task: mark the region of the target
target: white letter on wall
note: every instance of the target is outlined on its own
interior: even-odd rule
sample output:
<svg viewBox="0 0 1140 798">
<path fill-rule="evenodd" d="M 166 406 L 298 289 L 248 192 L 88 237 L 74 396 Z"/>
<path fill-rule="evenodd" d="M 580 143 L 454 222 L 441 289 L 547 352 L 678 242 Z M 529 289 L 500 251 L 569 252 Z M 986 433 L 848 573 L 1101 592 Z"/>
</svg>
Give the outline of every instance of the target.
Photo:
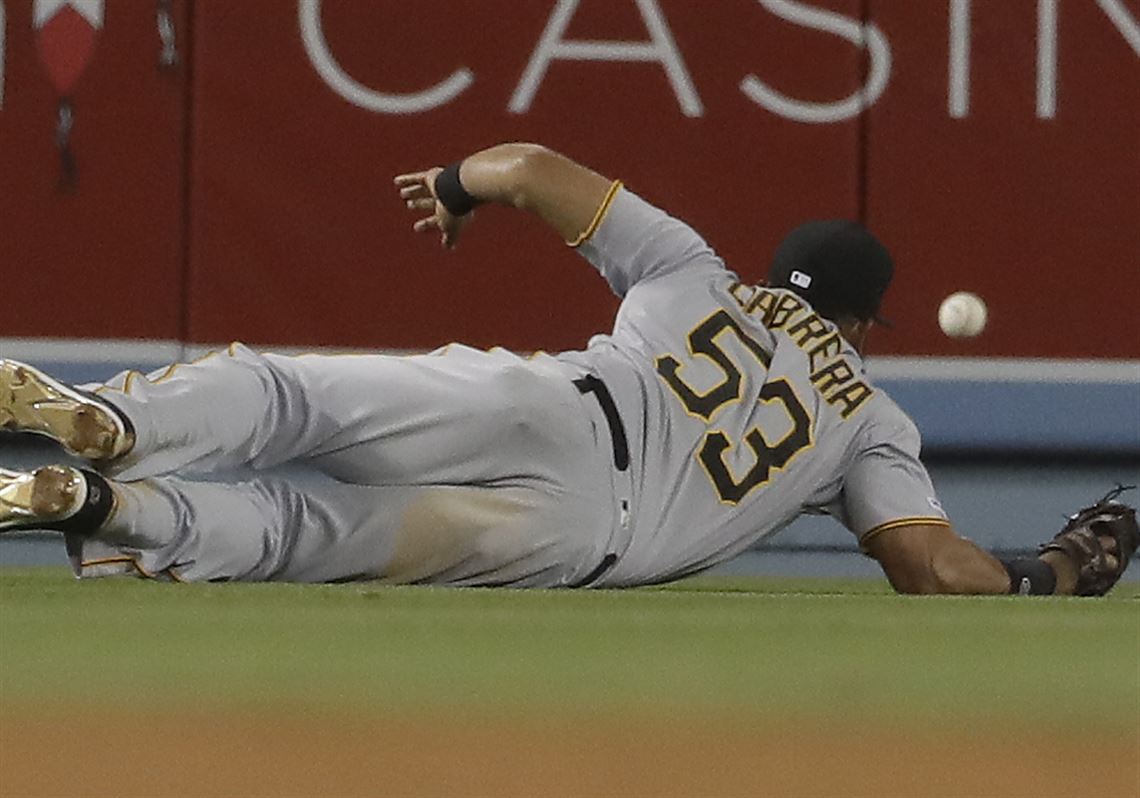
<svg viewBox="0 0 1140 798">
<path fill-rule="evenodd" d="M 635 0 L 651 37 L 651 42 L 611 41 L 566 41 L 563 36 L 578 6 L 579 0 L 559 0 L 508 106 L 510 112 L 518 114 L 525 113 L 530 107 L 552 60 L 643 62 L 657 62 L 663 65 L 684 116 L 699 117 L 703 115 L 703 106 L 665 19 L 655 0 Z"/>
<path fill-rule="evenodd" d="M 1050 119 L 1056 116 L 1057 92 L 1058 0 L 1039 0 L 1038 9 L 1037 76 L 1037 118 Z M 1097 0 L 1098 4 L 1135 53 L 1140 57 L 1140 26 L 1120 0 Z"/>
<path fill-rule="evenodd" d="M 363 85 L 344 72 L 330 51 L 321 26 L 321 0 L 299 0 L 298 12 L 302 38 L 308 57 L 319 75 L 330 88 L 350 103 L 364 109 L 383 114 L 411 114 L 427 111 L 450 102 L 467 88 L 474 80 L 473 72 L 465 68 L 459 69 L 442 82 L 431 88 L 418 93 L 404 94 L 383 93 Z"/>
<path fill-rule="evenodd" d="M 1038 6 L 1036 114 L 1038 118 L 1047 119 L 1055 118 L 1056 113 L 1057 77 L 1057 43 L 1058 35 L 1057 26 L 1058 0 L 1039 0 Z"/>
<path fill-rule="evenodd" d="M 971 0 L 951 0 L 949 27 L 949 81 L 948 104 L 949 115 L 953 118 L 965 118 L 969 113 L 970 87 L 971 25 L 970 19 Z"/>
<path fill-rule="evenodd" d="M 1140 26 L 1136 19 L 1132 18 L 1127 8 L 1122 4 L 1121 0 L 1096 0 L 1101 8 L 1117 28 L 1136 55 L 1140 57 Z"/>
<path fill-rule="evenodd" d="M 855 117 L 875 102 L 885 89 L 890 77 L 891 59 L 889 44 L 880 30 L 872 23 L 865 24 L 839 14 L 814 8 L 792 0 L 757 0 L 768 10 L 784 19 L 812 29 L 831 33 L 869 51 L 870 67 L 866 85 L 845 99 L 829 103 L 815 103 L 796 100 L 779 93 L 753 75 L 745 76 L 740 85 L 741 91 L 756 103 L 771 111 L 787 118 L 806 123 L 820 124 L 836 122 Z"/>
</svg>

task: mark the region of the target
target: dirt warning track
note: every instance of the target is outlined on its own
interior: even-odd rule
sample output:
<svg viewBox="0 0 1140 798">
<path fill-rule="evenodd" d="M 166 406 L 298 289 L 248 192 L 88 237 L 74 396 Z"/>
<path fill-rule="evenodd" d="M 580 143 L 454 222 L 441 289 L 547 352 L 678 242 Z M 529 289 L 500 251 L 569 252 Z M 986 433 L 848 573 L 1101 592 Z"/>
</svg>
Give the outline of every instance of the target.
<svg viewBox="0 0 1140 798">
<path fill-rule="evenodd" d="M 937 733 L 783 721 L 778 718 L 707 720 L 635 717 L 551 719 L 461 716 L 390 717 L 298 712 L 170 712 L 121 709 L 43 710 L 0 708 L 0 796 L 7 798 L 42 796 L 312 796 L 597 796 L 897 796 L 911 798 L 954 796 L 1133 796 L 1140 792 L 1140 770 L 1136 765 L 1137 739 L 1064 740 L 1048 733 L 1018 734 L 997 725 Z M 1116 773 L 1074 766 L 1078 762 L 1132 763 Z"/>
</svg>

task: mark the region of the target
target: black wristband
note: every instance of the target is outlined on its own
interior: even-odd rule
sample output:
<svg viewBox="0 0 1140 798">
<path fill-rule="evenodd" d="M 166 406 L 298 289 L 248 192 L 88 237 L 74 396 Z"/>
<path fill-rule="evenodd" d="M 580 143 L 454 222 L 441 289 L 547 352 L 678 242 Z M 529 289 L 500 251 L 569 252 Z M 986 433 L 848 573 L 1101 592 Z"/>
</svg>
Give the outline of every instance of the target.
<svg viewBox="0 0 1140 798">
<path fill-rule="evenodd" d="M 1049 564 L 1037 557 L 1001 561 L 1010 577 L 1010 593 L 1021 595 L 1050 595 L 1054 593 L 1056 586 L 1056 575 L 1053 569 Z"/>
<path fill-rule="evenodd" d="M 461 162 L 455 162 L 444 168 L 436 177 L 434 185 L 435 193 L 438 199 L 448 212 L 457 217 L 464 216 L 474 209 L 481 202 L 464 188 L 460 180 L 459 173 Z"/>
</svg>

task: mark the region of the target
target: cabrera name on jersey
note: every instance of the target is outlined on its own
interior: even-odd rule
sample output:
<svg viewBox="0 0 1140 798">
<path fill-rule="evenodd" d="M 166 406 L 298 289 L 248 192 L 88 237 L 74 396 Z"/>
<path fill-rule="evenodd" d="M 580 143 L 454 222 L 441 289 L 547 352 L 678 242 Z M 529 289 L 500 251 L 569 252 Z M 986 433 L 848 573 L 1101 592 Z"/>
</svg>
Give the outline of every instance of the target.
<svg viewBox="0 0 1140 798">
<path fill-rule="evenodd" d="M 835 328 L 792 291 L 744 285 L 692 228 L 616 184 L 580 250 L 622 299 L 612 335 L 593 338 L 586 352 L 568 353 L 562 359 L 593 371 L 609 384 L 628 430 L 635 464 L 635 490 L 629 546 L 604 582 L 610 585 L 675 578 L 730 558 L 787 525 L 802 512 L 832 514 L 862 540 L 899 523 L 947 523 L 919 455 L 920 437 L 911 420 L 866 377 L 861 356 Z"/>
</svg>

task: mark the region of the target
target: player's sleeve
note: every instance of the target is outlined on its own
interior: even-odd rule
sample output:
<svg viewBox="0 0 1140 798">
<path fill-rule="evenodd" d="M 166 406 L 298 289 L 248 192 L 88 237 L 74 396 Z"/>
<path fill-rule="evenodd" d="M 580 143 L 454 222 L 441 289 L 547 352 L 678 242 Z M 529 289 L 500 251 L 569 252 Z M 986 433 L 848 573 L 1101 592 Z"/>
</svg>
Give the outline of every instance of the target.
<svg viewBox="0 0 1140 798">
<path fill-rule="evenodd" d="M 861 548 L 876 534 L 890 528 L 913 524 L 929 524 L 948 525 L 948 521 L 934 490 L 929 474 L 919 458 L 921 442 L 917 428 L 900 410 L 893 417 L 872 422 L 864 432 L 864 445 L 845 475 L 842 497 L 842 522 L 858 536 Z"/>
<path fill-rule="evenodd" d="M 615 181 L 589 227 L 576 241 L 571 243 L 603 276 L 617 295 L 622 297 L 639 282 L 697 268 L 724 269 L 723 263 L 700 235 L 687 224 L 645 201 Z"/>
</svg>

